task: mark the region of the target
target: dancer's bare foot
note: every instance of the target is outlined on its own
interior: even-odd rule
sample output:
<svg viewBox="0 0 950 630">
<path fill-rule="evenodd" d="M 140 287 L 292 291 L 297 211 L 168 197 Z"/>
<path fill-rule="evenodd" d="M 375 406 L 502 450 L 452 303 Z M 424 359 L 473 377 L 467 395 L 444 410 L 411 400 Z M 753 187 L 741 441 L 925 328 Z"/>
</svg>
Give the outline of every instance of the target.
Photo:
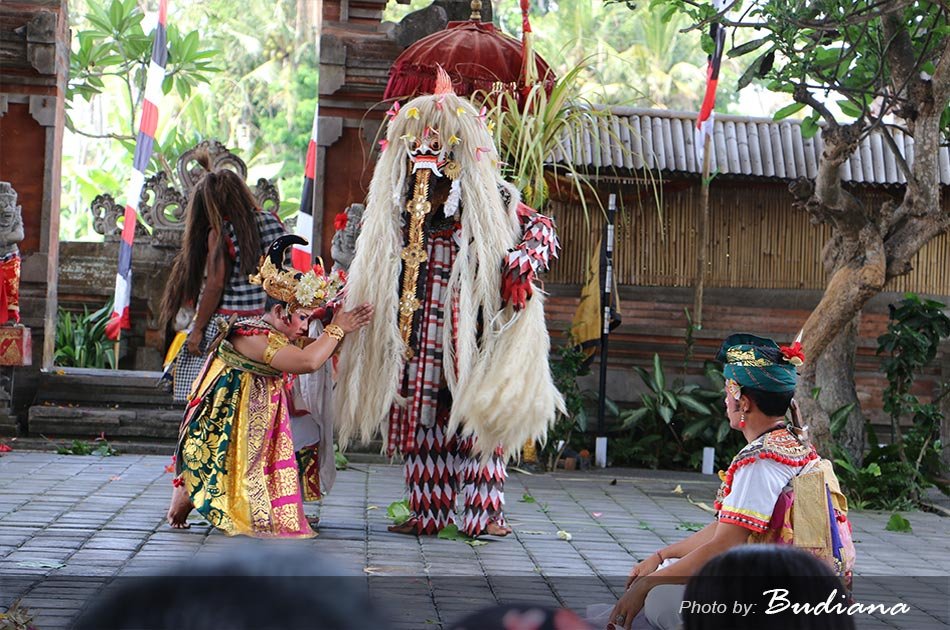
<svg viewBox="0 0 950 630">
<path fill-rule="evenodd" d="M 487 524 L 484 534 L 499 537 L 504 537 L 512 533 L 512 529 L 506 525 L 499 524 L 494 522 L 491 522 Z"/>
<path fill-rule="evenodd" d="M 417 534 L 416 522 L 412 518 L 397 526 L 396 524 L 388 526 L 388 531 L 400 534 L 413 535 Z"/>
<path fill-rule="evenodd" d="M 173 490 L 173 494 L 167 516 L 167 522 L 172 528 L 181 529 L 186 529 L 191 526 L 187 523 L 187 518 L 194 507 L 189 495 L 183 485 L 176 485 Z"/>
</svg>

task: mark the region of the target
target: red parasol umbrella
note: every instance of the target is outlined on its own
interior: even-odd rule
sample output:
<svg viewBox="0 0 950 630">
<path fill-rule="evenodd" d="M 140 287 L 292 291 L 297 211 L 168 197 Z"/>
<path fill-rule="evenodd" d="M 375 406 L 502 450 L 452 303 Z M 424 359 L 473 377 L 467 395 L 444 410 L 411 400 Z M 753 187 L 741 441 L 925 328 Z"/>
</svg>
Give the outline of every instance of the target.
<svg viewBox="0 0 950 630">
<path fill-rule="evenodd" d="M 508 91 L 523 95 L 530 85 L 525 82 L 523 43 L 516 39 L 498 31 L 493 24 L 480 21 L 480 2 L 473 2 L 473 14 L 470 20 L 450 22 L 445 29 L 421 39 L 406 49 L 394 62 L 383 99 L 403 98 L 432 93 L 436 83 L 436 69 L 439 64 L 450 74 L 456 94 L 470 96 L 477 91 Z M 536 70 L 534 75 L 549 94 L 554 85 L 555 75 L 546 62 L 537 55 L 533 55 Z"/>
</svg>

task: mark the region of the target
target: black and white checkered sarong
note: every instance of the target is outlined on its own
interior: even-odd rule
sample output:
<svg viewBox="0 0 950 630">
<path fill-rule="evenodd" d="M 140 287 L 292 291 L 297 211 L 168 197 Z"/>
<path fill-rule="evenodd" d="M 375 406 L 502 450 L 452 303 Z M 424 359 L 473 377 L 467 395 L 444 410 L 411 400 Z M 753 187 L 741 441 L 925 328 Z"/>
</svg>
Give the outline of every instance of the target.
<svg viewBox="0 0 950 630">
<path fill-rule="evenodd" d="M 182 346 L 175 360 L 174 373 L 174 400 L 177 404 L 186 402 L 196 379 L 201 373 L 204 365 L 208 358 L 207 353 L 208 347 L 218 333 L 218 325 L 213 320 L 206 326 L 201 345 L 201 356 L 196 356 L 188 352 L 187 345 Z"/>
</svg>

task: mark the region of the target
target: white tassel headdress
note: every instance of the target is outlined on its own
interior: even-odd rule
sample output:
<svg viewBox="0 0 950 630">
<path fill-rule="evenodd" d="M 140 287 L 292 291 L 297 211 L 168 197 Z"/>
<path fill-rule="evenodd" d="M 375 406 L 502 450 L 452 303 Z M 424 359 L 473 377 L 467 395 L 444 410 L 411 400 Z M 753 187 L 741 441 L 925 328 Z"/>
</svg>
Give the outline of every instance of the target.
<svg viewBox="0 0 950 630">
<path fill-rule="evenodd" d="M 501 265 L 508 251 L 521 240 L 516 208 L 520 198 L 516 190 L 501 179 L 493 140 L 481 115 L 469 101 L 442 87 L 435 94 L 414 98 L 399 109 L 389 121 L 386 146 L 376 164 L 347 285 L 348 304 L 371 303 L 376 307 L 372 323 L 360 331 L 347 336 L 341 353 L 335 402 L 341 448 L 352 438 L 367 442 L 379 433 L 386 439 L 391 405 L 404 403 L 397 394 L 404 366 L 404 347 L 398 326 L 403 214 L 409 197 L 407 145 L 430 129 L 437 129 L 459 171 L 457 176 L 461 227 L 459 250 L 450 275 L 448 295 L 458 295 L 459 313 L 457 329 L 453 330 L 451 317 L 445 317 L 443 371 L 454 400 L 449 430 L 462 426 L 464 433 L 477 435 L 476 447 L 487 457 L 497 445 L 515 455 L 528 439 L 542 439 L 564 401 L 552 381 L 548 362 L 549 344 L 540 289 L 522 312 L 501 305 Z M 510 195 L 510 204 L 504 203 L 498 187 L 504 187 Z M 478 312 L 483 313 L 481 336 L 478 332 Z"/>
</svg>

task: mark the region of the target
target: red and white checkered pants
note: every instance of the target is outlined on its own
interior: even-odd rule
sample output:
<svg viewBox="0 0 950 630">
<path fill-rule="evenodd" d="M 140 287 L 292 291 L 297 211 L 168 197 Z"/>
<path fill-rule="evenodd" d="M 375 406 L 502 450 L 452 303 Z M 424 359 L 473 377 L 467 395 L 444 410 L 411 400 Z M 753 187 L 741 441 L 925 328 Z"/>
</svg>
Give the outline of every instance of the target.
<svg viewBox="0 0 950 630">
<path fill-rule="evenodd" d="M 461 531 L 471 537 L 484 533 L 490 522 L 505 526 L 502 510 L 504 503 L 504 481 L 507 476 L 504 460 L 497 451 L 485 465 L 471 454 L 474 438 L 462 438 L 456 434 L 448 435 L 446 429 L 449 409 L 440 407 L 436 422 L 432 427 L 417 426 L 415 448 L 405 455 L 405 472 L 413 523 L 417 534 L 434 535 L 448 525 L 454 524 L 457 499 L 460 489 L 463 496 L 463 506 Z"/>
</svg>

